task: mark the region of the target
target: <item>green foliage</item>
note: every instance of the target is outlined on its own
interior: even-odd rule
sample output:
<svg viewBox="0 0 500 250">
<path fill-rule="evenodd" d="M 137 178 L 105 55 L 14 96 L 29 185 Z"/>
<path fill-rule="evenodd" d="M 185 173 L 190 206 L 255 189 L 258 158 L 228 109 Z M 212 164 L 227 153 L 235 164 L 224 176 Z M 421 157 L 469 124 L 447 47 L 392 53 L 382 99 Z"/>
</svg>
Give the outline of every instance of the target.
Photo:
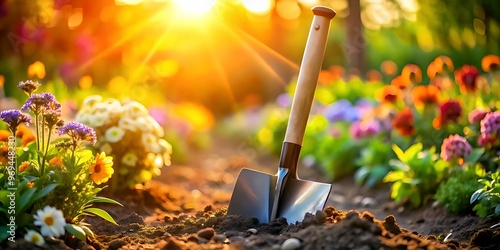
<svg viewBox="0 0 500 250">
<path fill-rule="evenodd" d="M 486 217 L 491 216 L 496 217 L 500 217 L 500 172 L 493 172 L 490 178 L 481 179 L 480 183 L 483 187 L 479 189 L 473 193 L 470 199 L 470 204 L 476 203 L 473 208 L 473 211 L 476 211 L 476 214 L 481 217 Z"/>
<path fill-rule="evenodd" d="M 385 182 L 389 182 L 393 183 L 391 187 L 391 198 L 398 202 L 409 201 L 411 205 L 417 207 L 427 202 L 435 193 L 443 177 L 447 163 L 439 159 L 434 148 L 428 149 L 424 149 L 420 142 L 411 146 L 405 151 L 393 144 L 393 149 L 399 159 L 388 162 L 396 169 L 387 174 L 383 180 Z"/>
<path fill-rule="evenodd" d="M 436 200 L 445 206 L 446 210 L 452 213 L 461 214 L 467 213 L 472 211 L 472 206 L 469 201 L 472 194 L 482 186 L 477 180 L 485 176 L 484 170 L 478 165 L 474 167 L 470 167 L 466 169 L 458 168 L 454 171 L 452 173 L 448 180 L 440 185 L 436 194 Z"/>
<path fill-rule="evenodd" d="M 381 140 L 370 140 L 367 147 L 363 148 L 358 159 L 356 160 L 356 164 L 360 166 L 360 167 L 356 172 L 354 176 L 355 182 L 359 185 L 363 184 L 368 187 L 372 187 L 378 184 L 382 183 L 383 178 L 385 177 L 388 172 L 392 170 L 392 167 L 388 164 L 389 160 L 394 158 L 395 156 L 390 144 Z"/>
</svg>

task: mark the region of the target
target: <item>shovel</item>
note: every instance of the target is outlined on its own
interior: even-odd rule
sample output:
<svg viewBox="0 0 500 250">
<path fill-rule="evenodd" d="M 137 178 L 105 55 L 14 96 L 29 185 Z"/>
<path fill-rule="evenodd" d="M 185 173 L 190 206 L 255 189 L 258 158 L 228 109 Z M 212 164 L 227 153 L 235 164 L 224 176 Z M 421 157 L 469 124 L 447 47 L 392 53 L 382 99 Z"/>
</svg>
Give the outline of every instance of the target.
<svg viewBox="0 0 500 250">
<path fill-rule="evenodd" d="M 330 21 L 337 14 L 332 9 L 324 7 L 312 7 L 314 16 L 299 73 L 298 80 L 281 154 L 277 173 L 273 175 L 245 168 L 240 171 L 229 204 L 227 214 L 232 215 L 238 215 L 257 218 L 262 223 L 267 223 L 277 218 L 282 217 L 286 218 L 288 223 L 294 223 L 303 219 L 306 213 L 313 213 L 324 208 L 331 190 L 331 184 L 302 180 L 298 178 L 297 167 L 303 138 L 311 107 L 322 62 L 324 56 Z"/>
</svg>

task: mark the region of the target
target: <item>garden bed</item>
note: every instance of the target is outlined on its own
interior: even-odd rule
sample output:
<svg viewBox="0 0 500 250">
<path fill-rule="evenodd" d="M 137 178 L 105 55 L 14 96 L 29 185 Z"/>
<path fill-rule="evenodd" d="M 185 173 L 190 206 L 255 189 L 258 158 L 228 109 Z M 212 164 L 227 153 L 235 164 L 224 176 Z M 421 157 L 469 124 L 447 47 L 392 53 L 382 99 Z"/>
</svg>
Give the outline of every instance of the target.
<svg viewBox="0 0 500 250">
<path fill-rule="evenodd" d="M 454 249 L 478 247 L 480 249 L 500 249 L 500 228 L 489 228 L 499 222 L 492 219 L 483 219 L 473 215 L 453 215 L 446 212 L 441 205 L 431 204 L 415 209 L 400 205 L 390 200 L 388 187 L 382 186 L 368 190 L 355 185 L 351 176 L 335 182 L 326 207 L 322 212 L 307 216 L 301 223 L 289 225 L 281 218 L 266 224 L 260 224 L 254 219 L 226 215 L 226 210 L 238 171 L 243 167 L 261 170 L 271 173 L 276 169 L 277 159 L 259 151 L 234 150 L 241 147 L 242 142 L 215 139 L 211 149 L 191 153 L 192 157 L 184 164 L 175 164 L 163 169 L 163 174 L 141 189 L 132 191 L 105 195 L 122 203 L 125 206 L 108 205 L 104 207 L 116 220 L 119 225 L 115 226 L 102 220 L 91 217 L 86 218 L 95 234 L 95 239 L 84 244 L 75 240 L 70 247 L 84 249 L 206 249 L 279 249 L 285 240 L 295 238 L 299 240 L 301 249 Z M 327 181 L 315 168 L 301 168 L 300 175 L 305 179 L 320 181 Z M 68 247 L 60 241 L 47 242 L 46 249 L 64 249 Z M 9 248 L 25 249 L 33 246 L 20 239 Z"/>
</svg>

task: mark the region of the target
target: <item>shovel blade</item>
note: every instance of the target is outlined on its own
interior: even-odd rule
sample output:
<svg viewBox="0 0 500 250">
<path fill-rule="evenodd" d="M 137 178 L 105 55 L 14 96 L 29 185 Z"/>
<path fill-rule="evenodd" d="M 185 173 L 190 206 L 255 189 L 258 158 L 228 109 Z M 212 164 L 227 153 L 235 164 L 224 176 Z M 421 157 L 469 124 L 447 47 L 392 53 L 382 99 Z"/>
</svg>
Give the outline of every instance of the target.
<svg viewBox="0 0 500 250">
<path fill-rule="evenodd" d="M 261 172 L 248 169 L 241 169 L 232 194 L 227 213 L 229 215 L 240 215 L 246 217 L 253 217 L 258 219 L 262 223 L 266 223 L 270 221 L 271 209 L 271 205 L 273 200 L 275 183 L 277 178 L 276 176 Z"/>
<path fill-rule="evenodd" d="M 292 224 L 298 221 L 300 222 L 303 220 L 306 213 L 314 213 L 319 210 L 323 210 L 331 191 L 332 185 L 330 184 L 303 180 L 292 178 L 288 178 L 286 184 L 280 197 L 277 217 L 282 217 L 286 218 L 288 223 Z"/>
</svg>

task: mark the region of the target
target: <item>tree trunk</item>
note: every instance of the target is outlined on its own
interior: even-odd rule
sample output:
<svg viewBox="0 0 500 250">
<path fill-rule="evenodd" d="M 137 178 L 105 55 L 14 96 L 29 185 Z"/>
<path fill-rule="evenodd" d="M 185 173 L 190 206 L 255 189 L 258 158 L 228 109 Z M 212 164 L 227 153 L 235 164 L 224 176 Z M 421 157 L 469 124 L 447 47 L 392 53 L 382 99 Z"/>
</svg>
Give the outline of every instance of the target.
<svg viewBox="0 0 500 250">
<path fill-rule="evenodd" d="M 364 76 L 365 70 L 365 52 L 366 44 L 364 39 L 363 30 L 363 26 L 361 20 L 361 11 L 360 0 L 348 0 L 349 10 L 349 14 L 345 20 L 346 24 L 347 35 L 344 46 L 344 54 L 346 62 L 346 66 L 351 70 L 356 69 Z"/>
</svg>

